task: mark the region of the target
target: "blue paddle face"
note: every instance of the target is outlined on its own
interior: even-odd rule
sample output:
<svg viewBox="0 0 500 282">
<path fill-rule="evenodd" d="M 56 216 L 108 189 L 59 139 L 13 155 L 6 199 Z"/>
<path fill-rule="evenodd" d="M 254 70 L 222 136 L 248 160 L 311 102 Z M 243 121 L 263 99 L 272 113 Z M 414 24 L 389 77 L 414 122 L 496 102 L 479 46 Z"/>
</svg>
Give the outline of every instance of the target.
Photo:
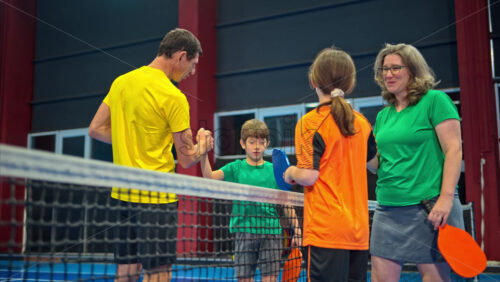
<svg viewBox="0 0 500 282">
<path fill-rule="evenodd" d="M 272 156 L 272 161 L 274 170 L 274 174 L 276 182 L 279 188 L 283 190 L 290 191 L 291 189 L 291 185 L 285 182 L 283 176 L 283 175 L 286 170 L 290 165 L 289 161 L 285 153 L 282 151 L 278 149 L 273 149 Z"/>
</svg>

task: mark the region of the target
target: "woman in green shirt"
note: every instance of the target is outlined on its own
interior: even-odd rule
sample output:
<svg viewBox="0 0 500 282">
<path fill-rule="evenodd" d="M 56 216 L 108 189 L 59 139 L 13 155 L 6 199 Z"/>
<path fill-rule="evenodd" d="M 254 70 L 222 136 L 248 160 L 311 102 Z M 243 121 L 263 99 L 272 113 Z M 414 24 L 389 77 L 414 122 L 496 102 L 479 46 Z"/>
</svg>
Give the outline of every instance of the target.
<svg viewBox="0 0 500 282">
<path fill-rule="evenodd" d="M 456 193 L 456 188 L 460 174 L 462 157 L 460 124 L 457 109 L 446 93 L 431 89 L 437 84 L 432 71 L 421 54 L 415 47 L 406 44 L 388 45 L 378 53 L 375 64 L 375 82 L 382 88 L 382 97 L 390 104 L 378 114 L 374 130 L 379 155 L 378 164 L 374 164 L 378 175 L 376 192 L 378 205 L 374 215 L 370 250 L 372 257 L 372 281 L 399 281 L 402 265 L 406 262 L 415 263 L 424 281 L 448 281 L 450 269 L 436 248 L 437 227 L 446 223 L 463 228 L 463 217 L 460 202 Z M 433 201 L 434 207 L 428 215 L 419 203 L 424 199 Z"/>
</svg>

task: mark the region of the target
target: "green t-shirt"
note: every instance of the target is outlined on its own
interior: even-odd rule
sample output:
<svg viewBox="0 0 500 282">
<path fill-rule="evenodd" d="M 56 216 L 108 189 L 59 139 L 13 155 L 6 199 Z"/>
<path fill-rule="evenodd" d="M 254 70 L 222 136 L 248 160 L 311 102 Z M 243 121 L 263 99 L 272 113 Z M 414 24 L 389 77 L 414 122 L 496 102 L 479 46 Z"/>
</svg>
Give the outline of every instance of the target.
<svg viewBox="0 0 500 282">
<path fill-rule="evenodd" d="M 274 205 L 265 203 L 259 203 L 247 201 L 233 201 L 232 215 L 230 222 L 230 233 L 243 232 L 257 234 L 281 234 L 281 226 L 279 221 L 279 217 Z M 278 189 L 277 185 L 274 178 L 273 165 L 268 162 L 258 166 L 249 165 L 246 160 L 237 160 L 227 164 L 220 169 L 224 172 L 224 180 L 237 183 L 269 188 Z"/>
<path fill-rule="evenodd" d="M 384 108 L 377 116 L 374 133 L 380 155 L 376 193 L 378 203 L 390 206 L 402 206 L 418 204 L 422 200 L 431 198 L 439 195 L 441 187 L 444 160 L 444 156 L 438 138 L 434 129 L 436 125 L 447 119 L 459 119 L 457 110 L 451 99 L 443 92 L 435 90 L 429 90 L 416 105 L 409 106 L 398 113 L 393 105 Z"/>
</svg>

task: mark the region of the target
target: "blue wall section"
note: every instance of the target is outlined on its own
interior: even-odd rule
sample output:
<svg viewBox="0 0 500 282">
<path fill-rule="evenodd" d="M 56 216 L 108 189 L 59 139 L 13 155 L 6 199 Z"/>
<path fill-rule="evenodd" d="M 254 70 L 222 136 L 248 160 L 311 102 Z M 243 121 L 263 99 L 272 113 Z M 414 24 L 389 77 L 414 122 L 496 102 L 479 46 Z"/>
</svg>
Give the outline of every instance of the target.
<svg viewBox="0 0 500 282">
<path fill-rule="evenodd" d="M 159 43 L 167 31 L 176 27 L 178 22 L 178 0 L 124 1 L 70 1 L 59 0 L 55 1 L 38 1 L 38 20 L 37 25 L 35 71 L 33 107 L 33 123 L 32 132 L 87 127 L 114 79 L 119 75 L 149 63 L 155 56 Z"/>
<path fill-rule="evenodd" d="M 257 107 L 276 106 L 316 101 L 316 96 L 308 85 L 307 70 L 314 57 L 320 50 L 333 44 L 351 53 L 358 69 L 358 83 L 352 97 L 379 96 L 379 89 L 373 82 L 372 65 L 376 55 L 385 42 L 396 43 L 403 42 L 415 44 L 422 52 L 441 81 L 439 88 L 458 87 L 458 79 L 453 0 L 425 1 L 370 0 L 322 1 L 283 0 L 273 1 L 219 0 L 218 7 L 217 41 L 218 49 L 217 57 L 218 111 L 236 110 Z M 94 113 L 116 76 L 148 63 L 154 57 L 158 44 L 165 32 L 177 26 L 178 18 L 178 0 L 130 1 L 88 1 L 80 2 L 59 0 L 55 1 L 39 1 L 38 14 L 35 69 L 35 87 L 33 105 L 33 132 L 84 127 L 88 125 Z"/>
<path fill-rule="evenodd" d="M 317 98 L 309 88 L 307 77 L 307 70 L 314 57 L 320 50 L 333 44 L 352 54 L 358 70 L 358 85 L 351 97 L 379 96 L 379 89 L 373 82 L 372 65 L 376 55 L 385 42 L 394 43 L 402 42 L 416 44 L 428 60 L 442 81 L 439 88 L 458 87 L 458 77 L 456 51 L 454 4 L 453 0 L 429 1 L 400 1 L 394 0 L 374 1 L 362 0 L 340 1 L 270 1 L 220 0 L 218 14 L 218 111 L 232 110 L 256 107 L 275 106 L 315 101 Z M 238 103 L 235 102 L 234 96 L 238 96 Z"/>
</svg>

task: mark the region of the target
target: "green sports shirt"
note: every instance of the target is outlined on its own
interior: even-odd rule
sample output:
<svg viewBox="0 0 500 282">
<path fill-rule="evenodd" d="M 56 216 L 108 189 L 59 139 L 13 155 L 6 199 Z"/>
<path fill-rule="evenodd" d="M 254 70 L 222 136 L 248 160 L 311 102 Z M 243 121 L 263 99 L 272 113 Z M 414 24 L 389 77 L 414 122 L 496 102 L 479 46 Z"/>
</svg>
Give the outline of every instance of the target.
<svg viewBox="0 0 500 282">
<path fill-rule="evenodd" d="M 416 105 L 409 106 L 397 113 L 394 105 L 390 105 L 378 113 L 374 130 L 378 151 L 380 155 L 376 193 L 378 203 L 382 205 L 395 206 L 403 206 L 419 204 L 421 200 L 432 198 L 440 194 L 443 170 L 444 156 L 434 127 L 446 119 L 460 119 L 456 107 L 446 93 L 435 90 L 429 90 Z"/>
<path fill-rule="evenodd" d="M 230 221 L 230 233 L 241 232 L 259 234 L 281 234 L 281 226 L 279 221 L 279 217 L 274 205 L 265 203 L 259 203 L 247 201 L 233 201 L 232 214 Z M 221 169 L 224 173 L 224 180 L 226 181 L 268 188 L 278 189 L 274 176 L 273 165 L 267 161 L 263 164 L 258 166 L 252 166 L 245 160 L 237 160 L 225 165 Z"/>
</svg>

